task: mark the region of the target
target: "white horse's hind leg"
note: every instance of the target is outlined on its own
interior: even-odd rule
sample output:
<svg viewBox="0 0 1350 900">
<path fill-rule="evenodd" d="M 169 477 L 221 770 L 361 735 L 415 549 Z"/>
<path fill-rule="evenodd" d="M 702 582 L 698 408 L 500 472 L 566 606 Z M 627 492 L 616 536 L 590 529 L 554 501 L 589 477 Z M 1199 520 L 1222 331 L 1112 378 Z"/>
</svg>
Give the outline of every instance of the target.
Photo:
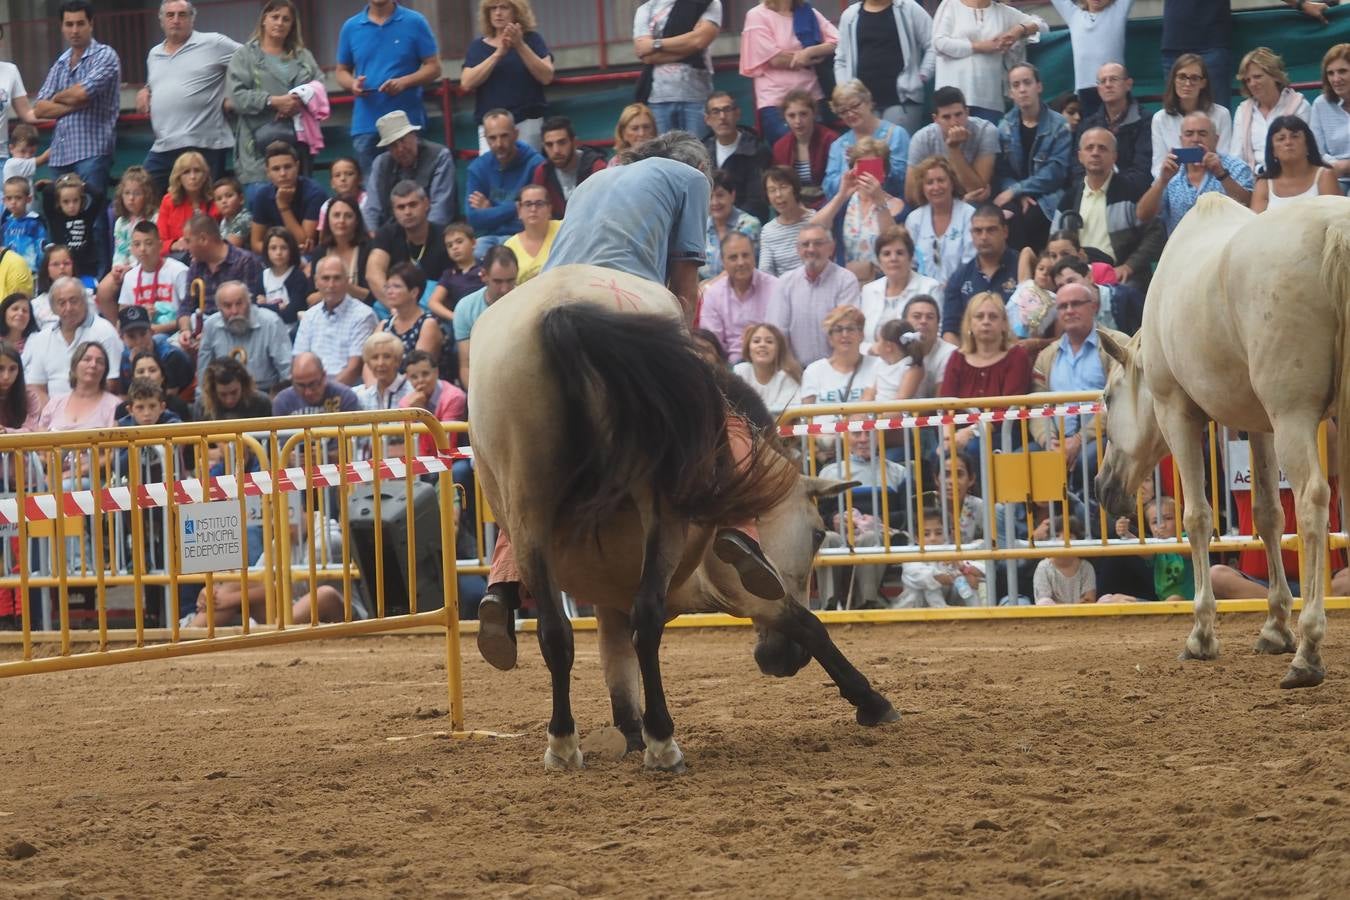
<svg viewBox="0 0 1350 900">
<path fill-rule="evenodd" d="M 1210 574 L 1208 549 L 1212 532 L 1213 513 L 1205 494 L 1203 455 L 1197 439 L 1203 423 L 1190 409 L 1175 409 L 1155 399 L 1159 424 L 1173 456 L 1181 478 L 1184 495 L 1183 523 L 1188 535 L 1196 581 L 1193 628 L 1180 655 L 1180 659 L 1213 660 L 1219 656 L 1220 646 L 1215 629 L 1216 605 Z"/>
<path fill-rule="evenodd" d="M 1326 628 L 1324 604 L 1327 530 L 1330 489 L 1321 469 L 1316 442 L 1317 419 L 1312 416 L 1308 422 L 1301 417 L 1291 420 L 1277 420 L 1275 440 L 1280 462 L 1294 487 L 1298 528 L 1303 550 L 1301 575 L 1302 611 L 1299 621 L 1300 639 L 1297 653 L 1280 685 L 1284 688 L 1309 687 L 1319 685 L 1326 675 L 1318 651 Z"/>
<path fill-rule="evenodd" d="M 1269 582 L 1268 615 L 1255 644 L 1255 652 L 1276 655 L 1295 652 L 1296 642 L 1288 624 L 1292 602 L 1292 596 L 1283 565 L 1280 543 L 1285 522 L 1278 496 L 1279 469 L 1272 434 L 1250 433 L 1249 440 L 1251 452 L 1253 517 L 1257 533 L 1264 541 Z"/>
</svg>

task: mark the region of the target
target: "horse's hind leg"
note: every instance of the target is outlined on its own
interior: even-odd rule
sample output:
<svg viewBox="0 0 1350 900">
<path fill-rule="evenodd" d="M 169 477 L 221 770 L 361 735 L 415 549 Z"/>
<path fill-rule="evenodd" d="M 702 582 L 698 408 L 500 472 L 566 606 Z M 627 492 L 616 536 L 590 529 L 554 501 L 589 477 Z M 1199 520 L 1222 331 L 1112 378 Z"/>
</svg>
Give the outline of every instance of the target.
<svg viewBox="0 0 1350 900">
<path fill-rule="evenodd" d="M 562 611 L 561 596 L 553 583 L 542 553 L 537 551 L 531 555 L 530 571 L 524 574 L 536 602 L 538 617 L 538 641 L 551 676 L 553 708 L 548 728 L 548 747 L 543 759 L 547 770 L 574 770 L 583 767 L 583 755 L 580 749 L 570 702 L 570 678 L 574 657 L 574 644 L 571 624 Z"/>
<path fill-rule="evenodd" d="M 1249 438 L 1251 453 L 1253 518 L 1257 533 L 1263 539 L 1269 580 L 1268 616 L 1260 632 L 1254 648 L 1257 653 L 1277 655 L 1296 652 L 1296 641 L 1288 625 L 1292 601 L 1292 595 L 1283 565 L 1280 543 L 1285 523 L 1278 496 L 1278 467 L 1272 434 L 1250 433 Z"/>
<path fill-rule="evenodd" d="M 660 671 L 659 651 L 666 619 L 665 603 L 670 581 L 679 561 L 684 542 L 683 527 L 666 522 L 653 512 L 650 522 L 644 554 L 642 573 L 632 612 L 633 642 L 643 681 L 645 700 L 642 731 L 645 744 L 644 765 L 647 769 L 681 772 L 686 768 L 681 751 L 673 736 L 673 721 L 668 710 Z"/>
<path fill-rule="evenodd" d="M 633 641 L 633 629 L 630 615 L 626 611 L 599 606 L 595 609 L 604 678 L 610 694 L 614 725 L 625 735 L 628 752 L 644 749 L 641 720 L 640 673 Z"/>
<path fill-rule="evenodd" d="M 1315 415 L 1291 419 L 1285 418 L 1274 421 L 1279 460 L 1294 487 L 1298 529 L 1303 551 L 1301 574 L 1302 611 L 1299 620 L 1300 639 L 1297 653 L 1280 685 L 1284 688 L 1311 687 L 1320 684 L 1326 675 L 1318 650 L 1326 628 L 1324 605 L 1327 530 L 1330 489 L 1321 469 L 1315 436 L 1318 424 Z"/>
<path fill-rule="evenodd" d="M 856 721 L 865 727 L 898 721 L 900 716 L 887 699 L 873 688 L 867 678 L 854 667 L 834 643 L 824 625 L 811 611 L 788 599 L 777 627 L 783 634 L 803 647 L 818 661 L 839 689 L 841 695 L 856 708 Z"/>
</svg>

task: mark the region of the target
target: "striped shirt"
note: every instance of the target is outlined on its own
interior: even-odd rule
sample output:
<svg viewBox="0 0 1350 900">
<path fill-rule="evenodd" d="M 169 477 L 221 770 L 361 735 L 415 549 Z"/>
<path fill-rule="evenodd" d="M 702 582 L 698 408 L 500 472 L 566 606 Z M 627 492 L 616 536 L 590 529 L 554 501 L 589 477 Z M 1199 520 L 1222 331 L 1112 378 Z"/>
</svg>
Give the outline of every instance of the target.
<svg viewBox="0 0 1350 900">
<path fill-rule="evenodd" d="M 808 220 L 804 217 L 802 221 L 791 225 L 782 223 L 779 218 L 774 218 L 762 227 L 759 238 L 760 244 L 758 269 L 770 275 L 778 277 L 802 265 L 796 246 L 798 234 Z"/>
<path fill-rule="evenodd" d="M 293 354 L 298 355 L 304 352 L 314 352 L 322 362 L 326 373 L 334 378 L 345 368 L 353 357 L 360 358 L 364 341 L 376 330 L 377 318 L 372 309 L 353 297 L 348 296 L 334 308 L 329 309 L 326 303 L 322 302 L 309 309 L 302 318 L 295 338 Z"/>
<path fill-rule="evenodd" d="M 89 98 L 88 104 L 57 119 L 53 135 L 49 164 L 53 166 L 72 165 L 82 160 L 114 153 L 121 77 L 120 59 L 111 46 L 92 40 L 73 68 L 69 62 L 73 51 L 69 48 L 61 54 L 51 68 L 38 95 L 38 100 L 48 100 L 76 84 L 81 85 Z"/>
</svg>

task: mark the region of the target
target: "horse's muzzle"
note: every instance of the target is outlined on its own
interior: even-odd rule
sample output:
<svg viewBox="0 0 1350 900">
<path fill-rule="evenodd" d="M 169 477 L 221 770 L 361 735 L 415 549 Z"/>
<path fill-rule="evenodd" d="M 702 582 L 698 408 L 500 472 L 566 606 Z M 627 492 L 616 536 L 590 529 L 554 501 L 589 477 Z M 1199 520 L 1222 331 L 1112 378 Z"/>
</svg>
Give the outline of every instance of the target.
<svg viewBox="0 0 1350 900">
<path fill-rule="evenodd" d="M 776 677 L 792 677 L 811 661 L 810 653 L 802 646 L 779 632 L 770 630 L 760 630 L 754 652 L 754 657 L 760 669 L 764 674 Z"/>
</svg>

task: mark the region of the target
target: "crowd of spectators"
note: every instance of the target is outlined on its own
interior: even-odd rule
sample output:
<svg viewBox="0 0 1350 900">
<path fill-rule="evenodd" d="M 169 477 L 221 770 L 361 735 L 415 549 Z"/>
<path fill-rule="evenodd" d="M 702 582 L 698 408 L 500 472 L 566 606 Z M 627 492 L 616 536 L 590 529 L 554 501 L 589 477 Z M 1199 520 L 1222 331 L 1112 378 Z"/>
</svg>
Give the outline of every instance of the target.
<svg viewBox="0 0 1350 900">
<path fill-rule="evenodd" d="M 726 23 L 721 0 L 646 0 L 634 13 L 634 51 L 643 67 L 634 102 L 615 112 L 614 151 L 630 149 L 668 129 L 688 130 L 703 141 L 714 169 L 701 270 L 699 323 L 724 359 L 777 411 L 793 403 L 1101 389 L 1112 364 L 1097 344 L 1097 326 L 1128 333 L 1137 327 L 1151 271 L 1172 229 L 1203 192 L 1222 192 L 1257 211 L 1350 186 L 1350 44 L 1329 47 L 1313 104 L 1293 89 L 1278 52 L 1256 47 L 1232 67 L 1229 4 L 1204 0 L 1164 5 L 1163 100 L 1156 112 L 1141 107 L 1123 57 L 1130 0 L 1053 0 L 1072 35 L 1075 94 L 1051 101 L 1025 49 L 1049 29 L 1043 18 L 991 0 L 942 0 L 933 16 L 913 0 L 858 0 L 834 22 L 802 0 L 761 0 L 740 23 L 740 74 L 751 80 L 752 110 L 714 87 L 710 46 Z M 342 25 L 335 81 L 354 96 L 350 156 L 332 161 L 326 190 L 313 172 L 330 103 L 293 0 L 266 0 L 248 42 L 197 30 L 190 0 L 163 0 L 158 13 L 165 39 L 150 50 L 138 107 L 149 115 L 155 141 L 143 162 L 112 176 L 122 66 L 116 48 L 100 42 L 93 4 L 66 0 L 57 13 L 66 45 L 31 104 L 16 67 L 0 62 L 0 87 L 16 122 L 6 136 L 0 264 L 0 378 L 7 430 L 113 425 L 132 385 L 147 411 L 157 382 L 164 414 L 186 419 L 415 405 L 462 417 L 476 317 L 545 266 L 577 185 L 616 163 L 547 107 L 554 60 L 528 0 L 483 0 L 460 82 L 473 95 L 481 148 L 459 196 L 452 152 L 427 136 L 422 89 L 441 78 L 439 49 L 424 17 L 392 0 L 371 0 Z M 1095 459 L 1090 424 L 1076 420 L 1032 436 L 1074 462 Z M 1301 15 L 1322 20 L 1324 3 L 1286 0 Z M 964 454 L 975 433 L 961 431 L 948 451 Z M 1234 76 L 1245 98 L 1229 110 Z M 49 147 L 34 127 L 51 123 Z"/>
</svg>

